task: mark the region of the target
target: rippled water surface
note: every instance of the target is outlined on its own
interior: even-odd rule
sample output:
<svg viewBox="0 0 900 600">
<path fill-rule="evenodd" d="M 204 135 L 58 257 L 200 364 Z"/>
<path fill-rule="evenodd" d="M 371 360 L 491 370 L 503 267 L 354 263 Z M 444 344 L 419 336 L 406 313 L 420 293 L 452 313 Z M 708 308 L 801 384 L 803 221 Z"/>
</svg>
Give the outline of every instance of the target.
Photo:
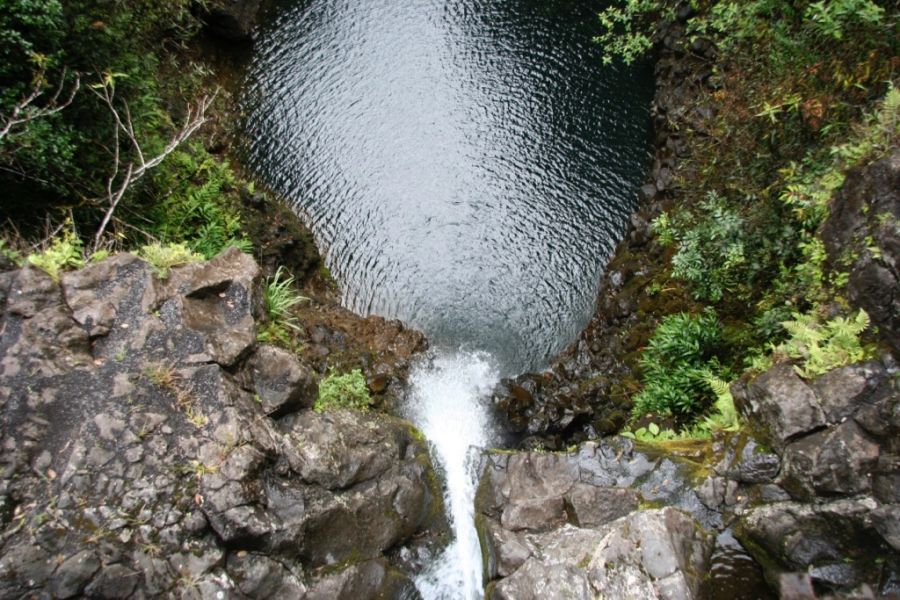
<svg viewBox="0 0 900 600">
<path fill-rule="evenodd" d="M 574 339 L 591 315 L 600 270 L 624 230 L 648 156 L 648 108 L 652 89 L 649 73 L 639 68 L 604 68 L 594 43 L 597 7 L 589 2 L 574 4 L 560 0 L 316 0 L 288 3 L 261 33 L 245 93 L 250 164 L 265 181 L 294 203 L 326 250 L 328 263 L 345 292 L 345 304 L 356 311 L 397 318 L 426 332 L 436 345 L 490 352 L 506 374 L 536 368 Z"/>
</svg>

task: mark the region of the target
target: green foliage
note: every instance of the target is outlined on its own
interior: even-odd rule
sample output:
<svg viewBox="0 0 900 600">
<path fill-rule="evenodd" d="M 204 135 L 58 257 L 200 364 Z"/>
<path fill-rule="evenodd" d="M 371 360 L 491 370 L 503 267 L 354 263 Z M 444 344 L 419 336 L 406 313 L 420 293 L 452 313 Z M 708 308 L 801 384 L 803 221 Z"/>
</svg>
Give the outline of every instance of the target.
<svg viewBox="0 0 900 600">
<path fill-rule="evenodd" d="M 140 247 L 139 256 L 145 260 L 150 264 L 157 276 L 161 279 L 166 279 L 171 268 L 203 260 L 203 256 L 193 252 L 182 243 L 174 243 L 166 244 L 154 243 Z"/>
<path fill-rule="evenodd" d="M 841 40 L 848 29 L 855 28 L 865 28 L 881 24 L 884 18 L 884 9 L 879 6 L 871 0 L 820 0 L 809 5 L 804 12 L 804 18 L 807 25 L 814 34 L 835 40 Z"/>
<path fill-rule="evenodd" d="M 83 248 L 81 240 L 69 226 L 64 231 L 63 235 L 54 238 L 46 249 L 39 253 L 30 254 L 25 258 L 28 263 L 45 271 L 53 280 L 58 282 L 63 271 L 70 269 L 76 269 L 84 266 Z"/>
<path fill-rule="evenodd" d="M 598 14 L 602 30 L 601 34 L 594 38 L 594 41 L 602 46 L 604 63 L 611 63 L 615 57 L 621 58 L 627 65 L 643 55 L 652 47 L 653 25 L 655 21 L 652 17 L 662 9 L 661 3 L 655 0 L 625 0 L 623 6 L 609 6 Z M 667 10 L 666 15 L 672 14 Z"/>
<path fill-rule="evenodd" d="M 359 369 L 355 369 L 348 373 L 338 374 L 332 370 L 319 384 L 318 396 L 314 406 L 315 410 L 320 412 L 324 411 L 344 408 L 358 410 L 367 410 L 370 402 L 370 395 L 365 378 Z"/>
<path fill-rule="evenodd" d="M 782 323 L 790 335 L 786 341 L 773 349 L 776 354 L 784 354 L 802 362 L 794 367 L 798 374 L 805 378 L 810 379 L 823 374 L 832 369 L 862 360 L 867 356 L 858 336 L 868 327 L 870 320 L 868 314 L 860 309 L 856 314 L 846 318 L 839 316 L 822 323 L 816 313 L 803 314 L 794 313 L 793 320 Z"/>
<path fill-rule="evenodd" d="M 290 314 L 291 308 L 309 299 L 299 294 L 293 287 L 295 282 L 294 276 L 285 276 L 283 268 L 279 266 L 274 275 L 268 279 L 265 290 L 265 303 L 268 316 L 274 322 L 281 323 L 285 326 L 297 329 L 296 318 Z"/>
<path fill-rule="evenodd" d="M 183 242 L 193 251 L 202 255 L 207 259 L 212 258 L 228 247 L 235 246 L 246 252 L 251 250 L 249 240 L 239 237 L 241 223 L 237 211 L 229 207 L 225 199 L 225 190 L 232 188 L 235 183 L 234 175 L 228 163 L 217 160 L 206 152 L 198 142 L 172 154 L 169 161 L 154 177 L 153 184 L 156 188 L 169 190 L 168 195 L 152 210 L 151 217 L 155 224 L 153 231 L 156 236 L 167 242 Z"/>
<path fill-rule="evenodd" d="M 677 250 L 672 259 L 672 276 L 688 283 L 695 300 L 720 301 L 726 291 L 733 290 L 742 282 L 747 282 L 753 275 L 753 265 L 748 264 L 747 248 L 749 235 L 746 221 L 715 192 L 710 192 L 704 200 L 699 203 L 695 211 L 679 210 L 669 214 L 664 213 L 653 222 L 654 229 L 664 245 L 677 244 Z"/>
<path fill-rule="evenodd" d="M 664 318 L 651 337 L 640 359 L 643 388 L 634 398 L 633 412 L 635 416 L 651 413 L 667 416 L 675 416 L 685 421 L 691 421 L 713 404 L 715 397 L 708 380 L 725 372 L 716 355 L 720 352 L 723 344 L 723 331 L 715 312 L 710 309 L 698 315 L 680 313 Z"/>
</svg>

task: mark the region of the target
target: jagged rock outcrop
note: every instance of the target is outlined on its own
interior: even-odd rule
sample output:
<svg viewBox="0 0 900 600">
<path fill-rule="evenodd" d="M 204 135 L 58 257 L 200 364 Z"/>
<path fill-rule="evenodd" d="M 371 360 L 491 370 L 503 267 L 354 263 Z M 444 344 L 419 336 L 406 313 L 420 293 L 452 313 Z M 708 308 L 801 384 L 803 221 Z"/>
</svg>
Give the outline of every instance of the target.
<svg viewBox="0 0 900 600">
<path fill-rule="evenodd" d="M 802 380 L 789 365 L 777 365 L 749 382 L 741 381 L 731 385 L 736 404 L 754 431 L 780 454 L 781 466 L 775 481 L 791 498 L 754 507 L 742 513 L 738 535 L 767 571 L 774 584 L 783 572 L 804 571 L 819 588 L 845 594 L 865 586 L 885 595 L 900 593 L 900 561 L 896 524 L 900 509 L 900 398 L 897 385 L 897 368 L 889 354 L 883 362 L 871 361 L 835 369 L 810 382 Z"/>
<path fill-rule="evenodd" d="M 259 269 L 251 258 L 233 249 L 208 262 L 175 269 L 162 281 L 143 260 L 123 253 L 63 277 L 60 285 L 32 267 L 0 274 L 0 429 L 0 597 L 123 597 L 135 596 L 364 598 L 411 588 L 407 576 L 389 563 L 384 554 L 423 530 L 440 510 L 426 447 L 407 423 L 376 413 L 309 411 L 317 390 L 310 368 L 285 351 L 256 343 L 256 319 L 260 316 Z"/>
<path fill-rule="evenodd" d="M 849 272 L 847 297 L 853 304 L 866 310 L 882 336 L 890 345 L 896 357 L 900 357 L 900 237 L 897 232 L 900 221 L 900 150 L 895 149 L 891 154 L 869 165 L 849 171 L 844 185 L 835 195 L 829 208 L 830 216 L 823 226 L 822 235 L 831 262 L 836 269 Z"/>
<path fill-rule="evenodd" d="M 637 597 L 658 598 L 699 598 L 700 576 L 707 564 L 714 541 L 694 516 L 711 528 L 721 524 L 720 506 L 724 498 L 713 504 L 695 489 L 697 482 L 692 463 L 658 452 L 638 450 L 632 441 L 621 438 L 585 443 L 574 453 L 486 453 L 476 503 L 476 519 L 485 560 L 491 598 L 570 598 L 619 597 L 623 589 L 641 590 Z M 640 510 L 643 502 L 670 505 L 661 510 Z"/>
</svg>

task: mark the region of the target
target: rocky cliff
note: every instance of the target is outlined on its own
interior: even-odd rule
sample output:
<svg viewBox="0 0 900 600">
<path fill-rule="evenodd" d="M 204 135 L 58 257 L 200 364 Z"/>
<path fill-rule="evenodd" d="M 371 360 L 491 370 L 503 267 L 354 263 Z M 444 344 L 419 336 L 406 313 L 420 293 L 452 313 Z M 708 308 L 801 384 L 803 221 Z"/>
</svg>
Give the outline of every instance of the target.
<svg viewBox="0 0 900 600">
<path fill-rule="evenodd" d="M 306 597 L 311 598 L 395 596 L 412 586 L 394 556 L 416 536 L 422 537 L 441 515 L 439 492 L 425 445 L 409 424 L 380 413 L 311 411 L 317 388 L 315 371 L 285 350 L 256 343 L 256 324 L 261 318 L 259 269 L 252 259 L 233 248 L 209 262 L 177 268 L 162 280 L 145 261 L 124 253 L 65 275 L 58 284 L 42 271 L 30 268 L 0 273 L 0 425 L 0 523 L 0 597 L 116 598 L 178 595 L 184 597 Z"/>
</svg>

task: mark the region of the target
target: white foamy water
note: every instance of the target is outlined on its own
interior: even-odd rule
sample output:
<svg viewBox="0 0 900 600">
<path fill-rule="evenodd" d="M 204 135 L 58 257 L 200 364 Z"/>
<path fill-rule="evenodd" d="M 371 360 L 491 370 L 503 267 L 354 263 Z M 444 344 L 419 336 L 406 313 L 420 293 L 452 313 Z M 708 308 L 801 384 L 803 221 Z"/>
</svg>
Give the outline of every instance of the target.
<svg viewBox="0 0 900 600">
<path fill-rule="evenodd" d="M 495 435 L 490 416 L 490 392 L 499 378 L 499 373 L 488 355 L 480 352 L 459 352 L 440 355 L 415 367 L 410 379 L 411 391 L 407 412 L 410 419 L 417 425 L 432 444 L 433 458 L 445 472 L 445 501 L 454 534 L 453 541 L 425 572 L 416 579 L 416 584 L 425 600 L 481 599 L 483 590 L 481 552 L 474 522 L 474 500 L 477 483 L 475 469 L 479 449 L 493 445 Z"/>
</svg>

